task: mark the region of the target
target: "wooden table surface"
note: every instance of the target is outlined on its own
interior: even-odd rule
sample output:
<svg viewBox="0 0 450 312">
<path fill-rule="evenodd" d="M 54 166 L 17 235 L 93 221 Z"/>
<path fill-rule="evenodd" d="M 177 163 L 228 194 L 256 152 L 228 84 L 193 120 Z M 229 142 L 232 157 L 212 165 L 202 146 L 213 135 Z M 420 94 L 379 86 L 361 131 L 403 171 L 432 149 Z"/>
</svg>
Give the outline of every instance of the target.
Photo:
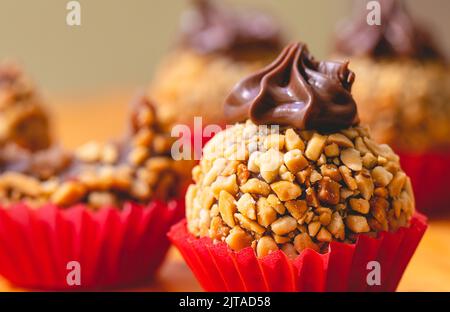
<svg viewBox="0 0 450 312">
<path fill-rule="evenodd" d="M 128 103 L 134 92 L 120 90 L 112 93 L 103 93 L 93 96 L 81 96 L 69 98 L 65 97 L 51 97 L 49 108 L 53 118 L 55 137 L 59 138 L 62 145 L 68 148 L 72 148 L 90 140 L 107 140 L 113 138 L 119 138 L 125 129 L 127 119 Z M 428 229 L 406 271 L 398 289 L 400 291 L 450 291 L 450 212 L 448 217 L 430 220 Z M 177 251 L 173 247 L 169 252 L 167 258 L 155 280 L 144 286 L 125 290 L 140 291 L 201 291 L 201 288 Z M 23 291 L 23 289 L 16 288 L 0 277 L 0 291 Z"/>
</svg>

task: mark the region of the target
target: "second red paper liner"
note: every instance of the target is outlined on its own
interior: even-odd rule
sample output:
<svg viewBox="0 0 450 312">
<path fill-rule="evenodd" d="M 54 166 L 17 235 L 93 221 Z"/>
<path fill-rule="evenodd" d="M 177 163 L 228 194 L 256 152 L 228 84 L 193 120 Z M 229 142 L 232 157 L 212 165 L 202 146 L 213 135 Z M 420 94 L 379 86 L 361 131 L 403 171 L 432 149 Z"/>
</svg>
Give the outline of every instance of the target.
<svg viewBox="0 0 450 312">
<path fill-rule="evenodd" d="M 416 206 L 419 211 L 431 215 L 450 213 L 450 184 L 448 180 L 450 176 L 450 151 L 448 152 L 442 152 L 418 154 L 403 153 L 399 153 L 402 168 L 411 179 L 413 185 L 416 202 Z"/>
<path fill-rule="evenodd" d="M 239 252 L 234 252 L 224 243 L 214 243 L 208 238 L 196 238 L 187 232 L 185 219 L 172 227 L 169 236 L 172 242 L 179 250 L 203 288 L 207 291 L 395 291 L 406 267 L 422 237 L 427 227 L 425 217 L 416 213 L 409 228 L 401 228 L 395 233 L 380 233 L 378 238 L 371 238 L 364 235 L 360 236 L 355 244 L 347 244 L 336 242 L 332 242 L 326 254 L 321 254 L 309 249 L 302 252 L 295 260 L 291 260 L 281 251 L 275 252 L 259 260 L 251 248 L 247 248 Z M 369 261 L 376 261 L 380 264 L 381 274 L 381 284 L 372 286 L 367 285 L 367 274 L 371 271 L 366 267 Z"/>
<path fill-rule="evenodd" d="M 82 204 L 65 210 L 49 205 L 33 210 L 21 204 L 8 208 L 0 208 L 0 274 L 15 285 L 32 289 L 65 290 L 111 288 L 149 280 L 154 274 L 163 260 L 169 246 L 166 234 L 172 224 L 181 219 L 184 209 L 183 200 L 166 203 L 153 202 L 147 206 L 128 203 L 120 210 L 113 208 L 103 208 L 94 213 Z M 66 279 L 69 272 L 67 264 L 72 261 L 77 261 L 80 265 L 81 286 L 69 286 Z"/>
</svg>

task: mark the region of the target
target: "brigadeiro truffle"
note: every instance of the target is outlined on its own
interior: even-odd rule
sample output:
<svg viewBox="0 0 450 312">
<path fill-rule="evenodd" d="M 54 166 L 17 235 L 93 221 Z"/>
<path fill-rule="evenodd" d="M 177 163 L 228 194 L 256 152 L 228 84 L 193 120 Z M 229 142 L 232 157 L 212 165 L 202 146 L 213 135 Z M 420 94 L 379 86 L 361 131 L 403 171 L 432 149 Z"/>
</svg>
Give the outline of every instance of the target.
<svg viewBox="0 0 450 312">
<path fill-rule="evenodd" d="M 183 184 L 190 180 L 189 167 L 172 159 L 170 150 L 173 139 L 160 128 L 153 105 L 144 97 L 139 97 L 134 104 L 126 139 L 111 143 L 91 142 L 78 148 L 73 152 L 68 152 L 54 146 L 33 153 L 11 143 L 0 148 L 0 274 L 15 285 L 37 289 L 87 289 L 123 286 L 150 279 L 161 263 L 169 246 L 166 234 L 170 227 L 183 216 Z M 68 273 L 74 263 L 78 263 L 81 269 L 80 284 L 68 280 Z"/>
<path fill-rule="evenodd" d="M 258 11 L 250 10 L 237 10 L 220 1 L 210 0 L 194 0 L 191 8 L 183 14 L 178 42 L 169 55 L 165 57 L 158 69 L 151 84 L 149 94 L 160 107 L 158 109 L 161 122 L 169 129 L 176 124 L 185 124 L 192 125 L 195 116 L 203 117 L 203 125 L 210 124 L 224 124 L 222 105 L 224 99 L 235 83 L 245 76 L 267 64 L 278 54 L 282 47 L 282 43 L 280 27 L 273 17 Z"/>
<path fill-rule="evenodd" d="M 358 76 L 353 89 L 353 95 L 358 102 L 361 120 L 369 126 L 376 141 L 389 144 L 400 154 L 405 172 L 410 175 L 416 194 L 418 209 L 427 212 L 437 212 L 447 209 L 450 204 L 447 194 L 450 190 L 449 185 L 440 178 L 450 175 L 450 88 L 450 72 L 448 64 L 429 31 L 414 19 L 407 10 L 403 1 L 381 0 L 381 25 L 369 25 L 367 21 L 368 12 L 365 7 L 358 10 L 353 18 L 341 24 L 336 33 L 335 52 L 340 57 L 352 60 L 352 67 Z"/>
<path fill-rule="evenodd" d="M 0 146 L 10 143 L 14 143 L 25 149 L 33 151 L 46 148 L 50 145 L 51 141 L 48 117 L 40 96 L 36 91 L 29 78 L 27 78 L 17 65 L 9 62 L 2 62 L 0 65 Z"/>
<path fill-rule="evenodd" d="M 219 133 L 204 146 L 202 161 L 193 170 L 194 184 L 189 187 L 186 197 L 186 220 L 173 227 L 169 235 L 204 288 L 211 291 L 356 291 L 373 290 L 394 291 L 426 228 L 424 217 L 415 213 L 414 197 L 409 177 L 401 169 L 399 158 L 388 145 L 379 144 L 371 139 L 369 131 L 359 123 L 357 108 L 351 92 L 355 76 L 346 63 L 315 61 L 304 44 L 295 43 L 286 47 L 273 63 L 237 84 L 225 102 L 225 113 L 229 118 L 240 122 Z M 376 260 L 384 271 L 379 285 L 368 285 L 367 280 L 367 265 Z"/>
</svg>

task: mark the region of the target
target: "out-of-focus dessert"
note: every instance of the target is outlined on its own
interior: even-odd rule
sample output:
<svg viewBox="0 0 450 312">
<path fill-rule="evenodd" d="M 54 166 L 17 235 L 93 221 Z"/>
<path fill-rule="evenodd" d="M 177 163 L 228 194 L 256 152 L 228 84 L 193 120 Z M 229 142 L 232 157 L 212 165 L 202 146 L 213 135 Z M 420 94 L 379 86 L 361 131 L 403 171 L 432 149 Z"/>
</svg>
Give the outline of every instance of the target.
<svg viewBox="0 0 450 312">
<path fill-rule="evenodd" d="M 184 167 L 184 162 L 178 162 L 172 159 L 170 151 L 174 139 L 162 132 L 156 119 L 154 107 L 143 97 L 136 101 L 131 118 L 131 133 L 125 140 L 115 143 L 90 142 L 80 147 L 73 154 L 54 147 L 32 153 L 14 144 L 4 145 L 0 150 L 0 203 L 7 205 L 22 201 L 36 208 L 50 202 L 64 208 L 79 203 L 87 203 L 89 207 L 96 209 L 102 207 L 122 207 L 124 202 L 131 201 L 146 203 L 152 200 L 166 200 L 179 197 L 184 184 L 189 182 L 189 168 Z"/>
<path fill-rule="evenodd" d="M 0 232 L 2 236 L 0 243 L 1 275 L 15 285 L 28 288 L 54 290 L 94 289 L 122 287 L 151 279 L 162 262 L 170 245 L 166 235 L 170 227 L 181 218 L 184 207 L 182 200 L 186 187 L 182 186 L 190 181 L 190 166 L 181 161 L 175 161 L 171 156 L 171 146 L 174 139 L 160 128 L 153 105 L 144 97 L 139 97 L 136 101 L 129 121 L 130 129 L 124 140 L 109 143 L 91 142 L 78 148 L 73 152 L 65 151 L 55 146 L 37 151 L 29 151 L 11 142 L 0 147 Z M 68 283 L 67 270 L 75 260 L 82 269 L 82 283 Z"/>
<path fill-rule="evenodd" d="M 353 89 L 354 98 L 358 101 L 361 120 L 370 125 L 374 138 L 379 142 L 387 143 L 400 151 L 420 152 L 434 150 L 444 150 L 450 148 L 450 71 L 445 59 L 436 44 L 430 32 L 410 15 L 403 1 L 381 0 L 381 25 L 369 25 L 367 21 L 367 12 L 364 2 L 352 18 L 342 23 L 336 32 L 335 51 L 341 58 L 351 59 L 353 68 L 358 77 Z"/>
<path fill-rule="evenodd" d="M 411 178 L 415 190 L 418 210 L 429 213 L 439 213 L 448 210 L 450 199 L 447 195 L 450 190 L 445 178 L 450 172 L 450 69 L 447 62 L 430 32 L 414 19 L 408 12 L 404 1 L 380 0 L 381 10 L 381 25 L 368 25 L 365 7 L 358 10 L 353 18 L 345 22 L 337 31 L 335 51 L 342 58 L 351 59 L 353 68 L 358 78 L 353 89 L 354 98 L 358 101 L 361 120 L 369 126 L 376 141 L 390 144 L 401 156 L 402 166 Z"/>
<path fill-rule="evenodd" d="M 12 142 L 27 150 L 34 151 L 49 147 L 51 140 L 48 117 L 44 109 L 40 95 L 35 90 L 31 82 L 15 64 L 5 62 L 0 64 L 0 145 Z"/>
<path fill-rule="evenodd" d="M 204 124 L 223 124 L 222 104 L 226 96 L 236 82 L 246 75 L 262 67 L 271 61 L 279 52 L 282 42 L 280 27 L 273 17 L 257 11 L 244 10 L 240 11 L 229 7 L 226 3 L 212 0 L 195 0 L 191 8 L 183 14 L 178 42 L 171 52 L 165 57 L 157 71 L 151 84 L 149 94 L 159 106 L 158 111 L 162 122 L 168 130 L 175 124 L 181 123 L 191 125 L 195 116 L 202 116 Z"/>
</svg>

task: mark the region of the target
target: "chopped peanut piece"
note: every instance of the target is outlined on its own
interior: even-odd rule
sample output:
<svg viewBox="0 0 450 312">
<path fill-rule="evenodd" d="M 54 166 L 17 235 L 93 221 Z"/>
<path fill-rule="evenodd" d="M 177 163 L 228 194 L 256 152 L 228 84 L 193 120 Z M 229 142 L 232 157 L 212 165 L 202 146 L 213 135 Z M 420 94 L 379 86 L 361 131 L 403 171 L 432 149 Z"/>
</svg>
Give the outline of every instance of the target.
<svg viewBox="0 0 450 312">
<path fill-rule="evenodd" d="M 267 227 L 275 221 L 277 217 L 277 214 L 275 210 L 271 207 L 266 198 L 262 197 L 258 199 L 257 206 L 257 219 L 259 224 L 265 227 Z"/>
<path fill-rule="evenodd" d="M 296 219 L 298 220 L 305 214 L 308 209 L 306 201 L 302 200 L 293 200 L 285 203 L 285 205 L 290 214 Z"/>
<path fill-rule="evenodd" d="M 374 190 L 374 185 L 372 180 L 370 176 L 363 173 L 359 173 L 355 178 L 358 188 L 358 189 L 361 193 L 364 199 L 368 200 L 372 197 Z"/>
<path fill-rule="evenodd" d="M 320 168 L 322 176 L 326 176 L 337 182 L 340 182 L 342 179 L 342 177 L 338 169 L 335 165 L 331 164 L 325 164 L 320 167 Z"/>
<path fill-rule="evenodd" d="M 321 213 L 320 212 L 319 219 L 320 223 L 324 226 L 328 226 L 330 224 L 332 215 L 331 212 L 332 211 L 328 208 L 324 208 L 324 209 L 328 209 L 330 211 L 325 211 Z M 317 210 L 319 210 L 318 208 Z"/>
<path fill-rule="evenodd" d="M 276 195 L 272 194 L 271 194 L 267 197 L 267 201 L 272 208 L 276 210 L 276 212 L 280 214 L 281 215 L 285 213 L 285 206 L 281 202 Z"/>
<path fill-rule="evenodd" d="M 222 190 L 226 191 L 232 195 L 236 195 L 239 190 L 239 188 L 236 181 L 236 175 L 234 174 L 227 177 L 219 176 L 211 185 L 211 189 L 217 199 Z"/>
<path fill-rule="evenodd" d="M 305 154 L 307 158 L 313 161 L 316 161 L 320 156 L 327 140 L 327 137 L 321 135 L 317 133 L 314 133 L 312 137 L 309 141 L 306 148 Z"/>
<path fill-rule="evenodd" d="M 243 228 L 256 233 L 261 234 L 265 232 L 265 228 L 260 225 L 256 222 L 251 220 L 243 215 L 239 213 L 237 213 L 233 216 L 239 221 L 239 223 Z"/>
<path fill-rule="evenodd" d="M 278 219 L 274 222 L 272 223 L 271 228 L 274 233 L 278 235 L 284 235 L 295 230 L 297 225 L 297 221 L 293 218 L 288 216 L 285 216 Z"/>
<path fill-rule="evenodd" d="M 50 200 L 57 205 L 63 206 L 67 206 L 75 203 L 81 199 L 85 195 L 87 190 L 85 186 L 78 182 L 73 181 L 69 181 L 62 184 L 53 194 Z"/>
<path fill-rule="evenodd" d="M 263 257 L 269 254 L 274 251 L 278 250 L 279 249 L 276 243 L 271 236 L 262 236 L 258 241 L 257 245 L 256 250 L 258 257 Z"/>
<path fill-rule="evenodd" d="M 292 129 L 287 129 L 285 133 L 285 144 L 286 148 L 288 151 L 292 150 L 297 149 L 301 151 L 304 151 L 305 147 L 304 143 L 297 133 Z"/>
<path fill-rule="evenodd" d="M 255 173 L 259 173 L 260 171 L 259 163 L 260 164 L 259 158 L 262 154 L 262 152 L 258 151 L 254 151 L 256 152 L 251 153 L 249 157 L 248 164 L 247 166 L 249 171 Z"/>
<path fill-rule="evenodd" d="M 271 149 L 266 152 L 260 156 L 260 168 L 261 176 L 269 183 L 273 181 L 278 175 L 279 170 L 283 162 L 283 155 L 279 150 Z"/>
<path fill-rule="evenodd" d="M 376 166 L 377 162 L 377 158 L 371 153 L 369 152 L 365 154 L 362 159 L 363 163 L 363 166 L 368 169 L 371 169 Z"/>
<path fill-rule="evenodd" d="M 327 227 L 328 231 L 332 233 L 334 237 L 340 240 L 344 240 L 345 236 L 345 226 L 343 220 L 341 216 L 338 212 L 334 212 L 332 215 L 330 224 Z"/>
<path fill-rule="evenodd" d="M 354 178 L 352 177 L 350 169 L 345 166 L 341 166 L 340 165 L 339 170 L 347 186 L 350 190 L 355 190 L 359 187 L 358 186 Z"/>
<path fill-rule="evenodd" d="M 369 149 L 368 149 L 363 140 L 361 137 L 357 137 L 355 140 L 355 148 L 363 155 L 370 153 Z"/>
<path fill-rule="evenodd" d="M 317 251 L 319 251 L 319 249 L 318 245 L 314 243 L 308 234 L 304 233 L 297 235 L 294 239 L 294 246 L 298 253 L 300 253 L 304 250 L 309 248 L 310 249 Z"/>
<path fill-rule="evenodd" d="M 226 243 L 230 246 L 230 248 L 236 251 L 239 251 L 247 247 L 250 247 L 252 242 L 252 236 L 247 233 L 241 228 L 237 226 L 233 228 L 232 228 L 229 234 L 225 239 Z"/>
<path fill-rule="evenodd" d="M 256 202 L 250 194 L 246 193 L 241 196 L 237 202 L 237 208 L 239 212 L 250 219 L 255 220 L 256 220 Z"/>
<path fill-rule="evenodd" d="M 244 185 L 240 186 L 240 188 L 241 192 L 246 193 L 258 194 L 264 196 L 265 196 L 269 195 L 270 191 L 270 187 L 267 183 L 256 178 L 252 178 L 247 181 Z"/>
<path fill-rule="evenodd" d="M 338 183 L 332 180 L 328 177 L 325 177 L 321 180 L 320 180 L 318 192 L 318 199 L 322 202 L 327 204 L 334 205 L 338 204 L 340 200 L 340 191 L 341 185 Z"/>
<path fill-rule="evenodd" d="M 362 216 L 354 215 L 348 215 L 346 219 L 346 224 L 350 230 L 354 232 L 355 233 L 365 233 L 370 231 L 370 228 L 366 218 Z"/>
<path fill-rule="evenodd" d="M 381 197 L 373 197 L 370 201 L 370 211 L 373 216 L 380 224 L 385 224 L 383 225 L 387 226 L 386 213 L 389 207 L 389 202 L 385 199 Z"/>
<path fill-rule="evenodd" d="M 228 175 L 235 174 L 237 171 L 237 167 L 240 163 L 239 161 L 235 160 L 231 160 L 225 167 L 221 173 L 221 175 L 226 176 L 230 176 Z"/>
<path fill-rule="evenodd" d="M 353 210 L 358 212 L 362 214 L 366 214 L 369 213 L 370 207 L 369 201 L 364 199 L 351 198 L 349 202 L 350 205 Z"/>
<path fill-rule="evenodd" d="M 325 145 L 324 151 L 326 156 L 331 158 L 339 156 L 340 152 L 339 150 L 339 146 L 337 144 L 333 143 L 326 146 Z"/>
<path fill-rule="evenodd" d="M 317 234 L 321 227 L 321 223 L 319 221 L 315 221 L 308 224 L 308 229 L 309 235 L 313 237 Z"/>
<path fill-rule="evenodd" d="M 278 244 L 282 244 L 287 243 L 292 239 L 288 236 L 281 236 L 274 234 L 273 233 L 273 237 L 274 241 Z"/>
<path fill-rule="evenodd" d="M 336 144 L 339 146 L 349 148 L 353 148 L 354 146 L 353 142 L 347 137 L 345 135 L 338 133 L 334 133 L 330 135 L 329 134 L 327 141 L 327 142 Z"/>
<path fill-rule="evenodd" d="M 216 179 L 220 173 L 221 172 L 222 172 L 225 167 L 227 162 L 225 158 L 220 158 L 215 160 L 211 169 L 206 173 L 202 182 L 203 186 L 208 186 L 212 184 Z"/>
<path fill-rule="evenodd" d="M 222 190 L 220 193 L 219 197 L 218 206 L 220 214 L 222 218 L 228 226 L 233 227 L 235 226 L 234 214 L 237 210 L 234 197 L 226 191 Z"/>
<path fill-rule="evenodd" d="M 352 148 L 347 148 L 341 152 L 341 161 L 349 168 L 354 171 L 358 171 L 362 170 L 362 160 L 360 154 L 360 152 Z"/>
<path fill-rule="evenodd" d="M 310 187 L 306 189 L 306 198 L 308 206 L 317 207 L 319 207 L 319 202 L 318 198 L 314 189 Z"/>
<path fill-rule="evenodd" d="M 277 181 L 279 182 L 272 183 L 270 186 L 275 193 L 281 201 L 286 201 L 295 199 L 301 195 L 302 191 L 300 187 L 298 185 L 291 182 L 285 181 Z"/>
<path fill-rule="evenodd" d="M 374 168 L 371 173 L 372 175 L 372 177 L 375 183 L 376 184 L 380 186 L 386 186 L 392 181 L 393 177 L 392 173 L 391 173 L 381 166 L 378 166 Z"/>
<path fill-rule="evenodd" d="M 318 181 L 320 181 L 322 179 L 322 175 L 318 172 L 315 170 L 314 169 L 311 173 L 310 178 L 310 182 L 314 184 L 315 183 Z"/>
<path fill-rule="evenodd" d="M 296 173 L 301 170 L 302 170 L 308 166 L 308 160 L 303 156 L 301 151 L 297 149 L 294 149 L 284 154 L 284 162 L 289 171 L 295 174 Z"/>
<path fill-rule="evenodd" d="M 326 228 L 322 227 L 318 233 L 316 237 L 318 241 L 323 242 L 331 242 L 332 240 L 332 236 L 331 234 Z"/>
<path fill-rule="evenodd" d="M 388 187 L 389 188 L 389 192 L 392 197 L 398 197 L 400 194 L 406 182 L 407 178 L 406 174 L 404 172 L 398 171 L 392 180 Z"/>
<path fill-rule="evenodd" d="M 285 139 L 284 135 L 278 134 L 271 134 L 267 136 L 264 141 L 264 146 L 267 150 L 274 149 L 279 150 L 283 150 L 284 148 L 285 143 Z"/>
<path fill-rule="evenodd" d="M 340 132 L 344 134 L 347 137 L 351 139 L 353 139 L 360 135 L 357 129 L 353 128 L 350 128 L 346 129 L 342 129 Z"/>
</svg>

